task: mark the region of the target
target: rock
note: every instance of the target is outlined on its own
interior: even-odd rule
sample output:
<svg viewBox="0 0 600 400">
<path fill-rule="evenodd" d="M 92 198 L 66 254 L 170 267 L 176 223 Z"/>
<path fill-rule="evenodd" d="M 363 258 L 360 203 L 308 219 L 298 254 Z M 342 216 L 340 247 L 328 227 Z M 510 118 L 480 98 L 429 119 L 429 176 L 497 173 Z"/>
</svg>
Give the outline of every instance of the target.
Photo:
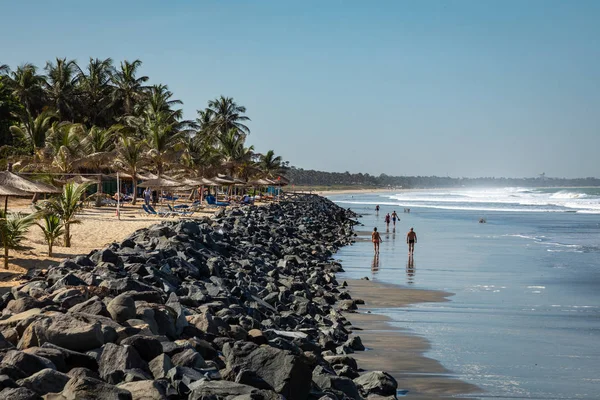
<svg viewBox="0 0 600 400">
<path fill-rule="evenodd" d="M 365 395 L 375 394 L 383 396 L 395 396 L 398 385 L 396 380 L 388 373 L 381 371 L 371 371 L 373 372 L 368 372 L 353 380 L 363 393 Z"/>
<path fill-rule="evenodd" d="M 21 387 L 25 387 L 41 395 L 49 393 L 57 393 L 63 390 L 64 387 L 70 379 L 69 375 L 50 369 L 44 369 L 28 377 L 17 382 Z"/>
<path fill-rule="evenodd" d="M 206 368 L 207 366 L 205 361 L 199 353 L 192 349 L 187 349 L 174 355 L 171 358 L 172 363 L 176 366 L 194 368 Z"/>
<path fill-rule="evenodd" d="M 21 371 L 27 376 L 32 375 L 44 369 L 48 368 L 56 370 L 56 366 L 48 359 L 16 350 L 9 350 L 1 361 L 0 366 L 5 366 L 5 365 L 14 367 Z"/>
<path fill-rule="evenodd" d="M 75 351 L 84 351 L 99 347 L 104 343 L 104 338 L 100 323 L 90 323 L 81 320 L 70 314 L 55 314 L 49 319 L 39 320 L 29 325 L 23 335 L 19 344 L 19 348 L 25 348 L 33 346 L 40 346 L 44 343 L 48 342 Z"/>
<path fill-rule="evenodd" d="M 107 309 L 111 316 L 113 320 L 121 323 L 136 317 L 136 309 L 135 302 L 132 297 L 125 295 L 119 295 L 109 302 Z"/>
<path fill-rule="evenodd" d="M 188 322 L 192 325 L 204 332 L 211 333 L 209 334 L 219 335 L 221 329 L 227 332 L 228 326 L 222 319 L 218 317 L 214 317 L 210 312 L 206 311 L 206 312 L 194 315 L 187 317 Z"/>
<path fill-rule="evenodd" d="M 17 388 L 18 386 L 16 382 L 7 375 L 0 375 L 0 391 L 6 388 Z"/>
<path fill-rule="evenodd" d="M 77 367 L 72 369 L 66 374 L 71 378 L 91 378 L 99 380 L 100 378 L 99 374 L 96 372 L 87 368 L 79 367 Z"/>
<path fill-rule="evenodd" d="M 13 349 L 14 347 L 14 345 L 7 340 L 1 332 L 0 334 L 0 351 L 5 350 Z"/>
<path fill-rule="evenodd" d="M 148 362 L 163 353 L 163 348 L 161 343 L 156 337 L 150 336 L 139 335 L 135 335 L 125 339 L 120 342 L 121 345 L 128 345 L 133 347 L 144 360 Z"/>
<path fill-rule="evenodd" d="M 323 390 L 331 389 L 342 392 L 347 396 L 353 399 L 360 400 L 362 399 L 356 384 L 354 383 L 352 379 L 346 377 L 333 375 L 326 372 L 321 366 L 318 366 L 313 370 L 312 377 L 313 382 Z"/>
<path fill-rule="evenodd" d="M 99 363 L 99 373 L 102 379 L 110 383 L 121 381 L 124 375 L 124 370 L 138 368 L 149 371 L 148 366 L 133 347 L 129 346 L 121 346 L 109 343 L 104 346 L 104 348 Z"/>
<path fill-rule="evenodd" d="M 336 365 L 340 364 L 342 365 L 346 365 L 355 370 L 357 370 L 358 366 L 356 361 L 353 357 L 347 356 L 325 356 L 324 359 L 326 361 L 331 365 Z"/>
<path fill-rule="evenodd" d="M 310 389 L 311 375 L 311 371 L 308 365 L 299 357 L 294 355 L 288 351 L 281 350 L 267 346 L 262 346 L 255 349 L 247 354 L 243 351 L 237 352 L 232 350 L 226 357 L 226 361 L 228 369 L 237 371 L 245 369 L 252 371 L 271 386 L 275 392 L 279 393 L 288 398 L 306 398 Z"/>
<path fill-rule="evenodd" d="M 18 388 L 7 388 L 0 391 L 0 399 L 21 400 L 41 400 L 41 397 L 35 392 L 27 388 L 20 387 Z"/>
<path fill-rule="evenodd" d="M 63 391 L 58 394 L 46 395 L 45 400 L 76 400 L 83 399 L 106 400 L 132 400 L 132 396 L 130 392 L 126 390 L 110 384 L 91 378 L 71 378 L 67 383 Z"/>
<path fill-rule="evenodd" d="M 266 338 L 261 330 L 257 329 L 251 329 L 248 333 L 248 340 L 249 340 L 259 345 L 266 344 L 268 343 L 268 339 Z"/>
<path fill-rule="evenodd" d="M 165 387 L 159 383 L 151 380 L 143 380 L 135 382 L 125 383 L 118 385 L 119 388 L 126 390 L 130 392 L 133 400 L 162 400 L 167 398 L 167 392 Z"/>
<path fill-rule="evenodd" d="M 79 312 L 109 317 L 111 316 L 107 309 L 106 305 L 96 296 L 95 296 L 90 299 L 81 303 L 75 305 L 70 308 L 69 307 L 69 311 L 75 312 Z"/>
<path fill-rule="evenodd" d="M 49 348 L 37 347 L 34 347 L 23 350 L 26 353 L 30 354 L 50 360 L 55 366 L 58 371 L 65 372 L 68 370 L 65 362 L 65 358 L 62 352 L 58 350 Z"/>
<path fill-rule="evenodd" d="M 166 377 L 168 373 L 174 366 L 169 356 L 165 354 L 160 354 L 149 362 L 149 368 L 153 375 L 155 379 L 161 379 Z"/>
<path fill-rule="evenodd" d="M 50 350 L 59 351 L 62 355 L 65 365 L 65 370 L 70 370 L 74 368 L 87 368 L 96 371 L 98 368 L 98 364 L 97 360 L 93 357 L 87 354 L 71 350 L 49 343 L 44 343 L 41 348 Z M 60 367 L 58 370 L 61 371 Z"/>
<path fill-rule="evenodd" d="M 190 389 L 193 389 L 189 396 L 189 400 L 201 400 L 214 398 L 249 399 L 275 400 L 279 400 L 279 396 L 271 391 L 266 391 L 257 389 L 251 386 L 225 381 L 205 381 L 197 381 Z M 290 397 L 290 399 L 301 399 L 305 397 Z"/>
<path fill-rule="evenodd" d="M 361 338 L 358 336 L 353 336 L 347 340 L 345 344 L 345 345 L 353 350 L 358 351 L 364 351 L 365 347 L 362 343 Z"/>
</svg>

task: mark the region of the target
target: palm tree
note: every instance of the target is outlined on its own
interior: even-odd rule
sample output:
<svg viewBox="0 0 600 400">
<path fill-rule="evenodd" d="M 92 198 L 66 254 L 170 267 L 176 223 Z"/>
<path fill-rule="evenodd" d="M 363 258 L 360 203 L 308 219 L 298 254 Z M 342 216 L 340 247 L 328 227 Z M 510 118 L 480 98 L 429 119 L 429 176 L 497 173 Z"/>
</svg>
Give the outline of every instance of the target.
<svg viewBox="0 0 600 400">
<path fill-rule="evenodd" d="M 41 112 L 44 104 L 45 96 L 43 88 L 45 84 L 45 78 L 37 73 L 37 68 L 32 64 L 24 64 L 8 75 L 8 85 L 11 89 L 13 94 L 23 105 L 26 111 L 31 115 L 36 115 Z"/>
<path fill-rule="evenodd" d="M 35 221 L 38 217 L 38 213 L 34 213 L 27 215 L 20 213 L 4 213 L 6 212 L 0 208 L 0 239 L 1 243 L 4 248 L 4 268 L 8 270 L 9 249 L 15 249 L 19 247 L 21 242 L 25 237 L 25 235 L 29 228 Z"/>
<path fill-rule="evenodd" d="M 74 60 L 66 60 L 66 58 L 56 58 L 56 65 L 51 62 L 47 62 L 45 69 L 47 73 L 47 79 L 45 83 L 45 88 L 49 102 L 57 112 L 61 120 L 65 120 L 74 121 L 75 117 L 74 104 L 77 100 L 76 95 L 76 85 L 77 77 L 75 73 L 77 66 Z"/>
<path fill-rule="evenodd" d="M 213 115 L 211 123 L 212 130 L 216 131 L 220 134 L 224 134 L 235 128 L 239 135 L 245 136 L 250 133 L 250 129 L 242 123 L 251 119 L 244 115 L 246 112 L 246 108 L 235 103 L 234 98 L 221 96 L 219 98 L 208 102 L 208 109 Z"/>
<path fill-rule="evenodd" d="M 50 132 L 46 140 L 46 151 L 53 167 L 60 172 L 65 173 L 69 173 L 74 171 L 75 163 L 79 160 L 82 155 L 82 137 L 83 129 L 82 125 L 62 122 L 54 122 L 49 132 Z"/>
<path fill-rule="evenodd" d="M 18 126 L 11 126 L 10 129 L 11 133 L 18 138 L 24 139 L 28 144 L 34 158 L 39 157 L 39 150 L 45 145 L 46 137 L 50 130 L 53 122 L 57 115 L 50 111 L 44 111 L 34 119 L 28 112 L 21 113 L 20 116 L 22 123 Z"/>
<path fill-rule="evenodd" d="M 53 214 L 44 214 L 43 219 L 43 225 L 37 222 L 37 225 L 41 228 L 44 235 L 45 239 L 48 244 L 48 253 L 49 257 L 52 257 L 53 250 L 53 246 L 57 239 L 64 234 L 63 226 L 60 219 L 57 215 Z"/>
<path fill-rule="evenodd" d="M 131 137 L 121 136 L 116 150 L 117 154 L 115 164 L 117 168 L 122 169 L 132 176 L 133 184 L 133 197 L 132 204 L 135 205 L 137 198 L 137 176 L 139 168 L 144 164 L 144 151 L 146 144 L 143 142 Z"/>
<path fill-rule="evenodd" d="M 281 156 L 275 156 L 274 151 L 270 150 L 265 154 L 260 156 L 259 163 L 259 167 L 261 171 L 271 178 L 282 174 L 285 170 Z"/>
<path fill-rule="evenodd" d="M 155 167 L 156 172 L 159 177 L 164 173 L 166 166 L 177 159 L 177 151 L 181 149 L 181 142 L 185 134 L 177 129 L 178 123 L 173 121 L 172 112 L 160 112 L 157 114 L 147 114 L 144 119 L 144 123 L 142 127 L 146 143 L 149 149 L 146 155 L 148 159 Z"/>
<path fill-rule="evenodd" d="M 55 215 L 59 217 L 64 228 L 65 241 L 65 247 L 70 247 L 71 243 L 70 226 L 82 222 L 76 218 L 76 215 L 83 207 L 82 199 L 86 192 L 90 184 L 78 184 L 69 182 L 64 185 L 62 194 L 45 201 L 40 205 L 47 213 Z"/>
<path fill-rule="evenodd" d="M 184 150 L 181 159 L 181 164 L 195 175 L 204 176 L 208 174 L 212 175 L 216 174 L 217 170 L 220 166 L 221 156 L 216 147 L 211 145 L 198 135 L 193 137 L 183 137 L 182 144 Z"/>
<path fill-rule="evenodd" d="M 136 78 L 136 74 L 138 69 L 142 64 L 141 60 L 137 59 L 132 62 L 125 61 L 121 62 L 119 71 L 115 73 L 112 78 L 112 82 L 115 86 L 113 94 L 113 101 L 121 105 L 124 114 L 129 115 L 133 114 L 136 104 L 140 103 L 147 96 L 147 87 L 142 84 L 150 79 L 146 76 Z"/>
<path fill-rule="evenodd" d="M 244 136 L 240 136 L 236 128 L 232 128 L 225 134 L 220 135 L 218 138 L 220 144 L 219 148 L 219 152 L 222 158 L 222 165 L 229 170 L 230 175 L 235 175 L 236 169 L 245 163 L 248 163 L 252 161 L 254 146 L 245 147 L 245 143 Z"/>
<path fill-rule="evenodd" d="M 114 70 L 111 57 L 104 60 L 90 58 L 86 73 L 77 65 L 78 73 L 77 81 L 78 88 L 81 92 L 81 111 L 83 115 L 83 122 L 89 125 L 110 126 L 110 106 L 112 102 L 112 96 L 113 88 L 111 85 Z"/>
</svg>

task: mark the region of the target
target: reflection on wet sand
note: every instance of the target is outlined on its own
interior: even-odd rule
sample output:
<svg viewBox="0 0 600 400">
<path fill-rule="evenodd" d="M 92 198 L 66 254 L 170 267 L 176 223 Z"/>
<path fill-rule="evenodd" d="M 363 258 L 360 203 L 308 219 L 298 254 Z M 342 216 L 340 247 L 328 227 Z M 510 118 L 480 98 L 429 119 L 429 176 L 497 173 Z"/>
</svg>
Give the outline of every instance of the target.
<svg viewBox="0 0 600 400">
<path fill-rule="evenodd" d="M 414 259 L 412 255 L 409 255 L 406 267 L 407 281 L 408 284 L 413 284 L 414 282 L 414 277 L 416 273 L 416 269 L 414 263 Z"/>
<path fill-rule="evenodd" d="M 375 274 L 379 271 L 379 254 L 376 253 L 372 261 L 371 268 L 372 273 Z"/>
</svg>

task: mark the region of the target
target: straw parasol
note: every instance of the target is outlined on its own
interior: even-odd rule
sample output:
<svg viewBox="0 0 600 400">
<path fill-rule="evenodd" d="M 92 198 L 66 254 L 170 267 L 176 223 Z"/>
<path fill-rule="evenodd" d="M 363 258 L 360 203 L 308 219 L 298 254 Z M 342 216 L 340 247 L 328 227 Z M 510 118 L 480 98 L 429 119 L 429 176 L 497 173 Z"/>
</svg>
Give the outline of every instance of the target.
<svg viewBox="0 0 600 400">
<path fill-rule="evenodd" d="M 143 182 L 138 185 L 141 187 L 147 187 L 166 188 L 186 186 L 186 184 L 181 182 L 165 178 L 156 178 L 154 179 L 150 179 Z"/>
<path fill-rule="evenodd" d="M 8 199 L 9 196 L 27 196 L 30 194 L 29 193 L 13 187 L 5 185 L 0 185 L 0 196 L 5 196 L 5 200 L 4 213 L 6 214 L 7 211 Z"/>
<path fill-rule="evenodd" d="M 31 181 L 9 171 L 2 171 L 0 174 L 0 185 L 5 186 L 9 186 L 23 191 L 29 193 L 36 193 L 40 194 L 47 193 L 61 193 L 61 190 L 55 187 L 41 182 Z"/>
</svg>

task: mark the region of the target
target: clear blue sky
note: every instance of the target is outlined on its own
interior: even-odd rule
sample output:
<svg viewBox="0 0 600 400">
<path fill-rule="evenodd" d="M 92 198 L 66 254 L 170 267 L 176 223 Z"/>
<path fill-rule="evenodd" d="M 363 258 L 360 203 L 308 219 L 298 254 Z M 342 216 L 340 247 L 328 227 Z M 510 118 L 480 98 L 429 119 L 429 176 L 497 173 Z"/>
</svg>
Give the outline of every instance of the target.
<svg viewBox="0 0 600 400">
<path fill-rule="evenodd" d="M 296 166 L 332 171 L 398 175 L 498 176 L 521 177 L 546 172 L 547 176 L 570 177 L 600 176 L 600 1 L 505 0 L 449 1 L 322 1 L 161 1 L 0 1 L 0 62 L 13 67 L 27 61 L 43 67 L 46 61 L 59 57 L 74 58 L 83 65 L 90 57 L 143 60 L 142 73 L 150 76 L 153 83 L 165 83 L 184 102 L 185 118 L 195 118 L 196 110 L 205 107 L 207 101 L 220 95 L 231 96 L 247 107 L 252 131 L 248 141 L 259 151 L 273 149 Z"/>
</svg>

